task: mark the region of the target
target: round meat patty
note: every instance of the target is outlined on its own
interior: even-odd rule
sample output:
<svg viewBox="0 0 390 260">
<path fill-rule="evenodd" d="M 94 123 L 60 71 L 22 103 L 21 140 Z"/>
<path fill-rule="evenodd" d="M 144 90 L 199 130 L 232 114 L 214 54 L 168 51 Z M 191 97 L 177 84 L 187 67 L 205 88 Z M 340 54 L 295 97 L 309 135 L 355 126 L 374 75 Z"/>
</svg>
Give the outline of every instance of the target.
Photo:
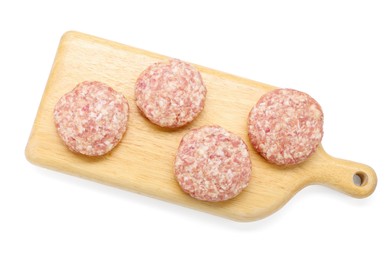
<svg viewBox="0 0 390 260">
<path fill-rule="evenodd" d="M 272 163 L 279 165 L 293 165 L 305 161 L 317 148 L 321 141 L 323 134 L 323 113 L 319 104 L 311 97 L 307 94 L 293 89 L 278 89 L 264 94 L 252 109 L 249 115 L 248 125 L 249 137 L 252 144 L 257 151 L 267 160 Z"/>
<path fill-rule="evenodd" d="M 137 80 L 135 87 L 135 97 L 137 106 L 150 121 L 162 127 L 175 128 L 180 127 L 194 120 L 202 110 L 204 106 L 207 91 L 200 74 L 196 68 L 189 64 L 173 58 L 166 63 L 161 62 L 153 64 L 143 71 Z"/>
<path fill-rule="evenodd" d="M 191 196 L 199 200 L 216 202 L 230 199 L 236 196 L 248 185 L 251 174 L 251 162 L 247 146 L 241 138 L 219 126 L 205 126 L 200 128 L 192 130 L 183 137 L 179 146 L 174 166 L 175 170 L 175 176 L 182 189 Z"/>
<path fill-rule="evenodd" d="M 129 113 L 129 106 L 125 97 L 108 86 L 103 83 L 95 81 L 91 82 L 86 81 L 79 84 L 70 92 L 61 97 L 54 109 L 54 121 L 59 135 L 70 150 L 89 156 L 99 156 L 107 153 L 118 144 L 126 130 Z"/>
</svg>

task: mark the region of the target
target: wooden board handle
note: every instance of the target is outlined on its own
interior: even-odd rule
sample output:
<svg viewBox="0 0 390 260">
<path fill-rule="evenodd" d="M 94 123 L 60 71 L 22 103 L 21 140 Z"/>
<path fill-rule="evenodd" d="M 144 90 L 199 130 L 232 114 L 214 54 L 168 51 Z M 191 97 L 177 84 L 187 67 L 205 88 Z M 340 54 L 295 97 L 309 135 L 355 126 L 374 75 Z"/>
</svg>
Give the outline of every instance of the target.
<svg viewBox="0 0 390 260">
<path fill-rule="evenodd" d="M 364 164 L 345 160 L 333 157 L 323 152 L 321 158 L 322 156 L 321 164 L 314 168 L 316 172 L 312 176 L 311 184 L 323 184 L 357 198 L 363 198 L 368 196 L 374 192 L 377 182 L 377 177 L 375 171 L 370 167 Z"/>
</svg>

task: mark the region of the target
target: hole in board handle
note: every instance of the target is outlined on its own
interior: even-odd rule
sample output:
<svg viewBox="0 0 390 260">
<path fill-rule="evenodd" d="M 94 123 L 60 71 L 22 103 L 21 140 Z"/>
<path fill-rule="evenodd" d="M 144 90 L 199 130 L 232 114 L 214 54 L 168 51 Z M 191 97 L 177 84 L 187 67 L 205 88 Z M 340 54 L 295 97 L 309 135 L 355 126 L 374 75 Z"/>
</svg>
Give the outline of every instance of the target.
<svg viewBox="0 0 390 260">
<path fill-rule="evenodd" d="M 353 175 L 353 181 L 355 185 L 360 187 L 366 185 L 366 184 L 368 180 L 368 178 L 366 174 L 362 172 L 358 172 Z"/>
</svg>

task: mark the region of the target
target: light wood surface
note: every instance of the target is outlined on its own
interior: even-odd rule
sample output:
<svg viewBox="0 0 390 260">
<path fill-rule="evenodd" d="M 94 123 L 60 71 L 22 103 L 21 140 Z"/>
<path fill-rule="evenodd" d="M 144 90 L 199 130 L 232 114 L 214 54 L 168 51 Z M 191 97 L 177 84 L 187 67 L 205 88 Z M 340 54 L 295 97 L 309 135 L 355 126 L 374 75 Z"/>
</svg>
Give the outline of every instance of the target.
<svg viewBox="0 0 390 260">
<path fill-rule="evenodd" d="M 26 149 L 26 157 L 31 163 L 51 169 L 67 173 L 167 201 L 239 221 L 250 221 L 264 218 L 279 209 L 296 193 L 307 185 L 322 184 L 343 192 L 353 197 L 362 198 L 370 195 L 376 187 L 377 179 L 374 170 L 367 165 L 330 157 L 321 146 L 311 158 L 300 165 L 292 167 L 279 167 L 267 163 L 252 147 L 247 136 L 247 117 L 251 108 L 262 95 L 274 87 L 200 66 L 195 65 L 200 71 L 208 90 L 205 108 L 198 118 L 190 124 L 177 130 L 166 130 L 152 124 L 139 113 L 134 101 L 134 85 L 138 76 L 146 67 L 155 62 L 168 59 L 168 57 L 76 32 L 67 32 L 62 38 L 32 130 Z M 173 161 L 181 138 L 189 129 L 210 124 L 217 124 L 241 136 L 249 146 L 253 168 L 252 176 L 249 186 L 237 197 L 226 202 L 210 203 L 196 200 L 181 191 L 173 176 Z M 53 108 L 60 97 L 75 87 L 78 82 L 96 80 L 106 83 L 126 96 L 130 105 L 130 118 L 127 132 L 119 145 L 108 154 L 99 158 L 91 158 L 70 152 L 61 141 L 56 132 L 53 121 Z M 356 173 L 362 181 L 362 185 L 355 185 L 353 179 Z"/>
</svg>

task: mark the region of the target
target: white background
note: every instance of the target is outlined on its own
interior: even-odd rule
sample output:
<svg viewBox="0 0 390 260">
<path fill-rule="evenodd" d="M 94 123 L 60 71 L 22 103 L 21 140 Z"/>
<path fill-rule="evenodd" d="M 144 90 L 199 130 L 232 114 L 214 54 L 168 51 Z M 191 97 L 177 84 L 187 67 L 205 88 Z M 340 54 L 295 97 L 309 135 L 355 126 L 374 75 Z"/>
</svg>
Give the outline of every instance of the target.
<svg viewBox="0 0 390 260">
<path fill-rule="evenodd" d="M 390 38 L 390 9 L 387 1 L 187 1 L 34 1 L 1 1 L 0 6 L 0 125 L 1 146 L 0 151 L 0 259 L 243 259 L 389 259 L 390 207 L 389 136 Z M 296 195 L 284 208 L 267 218 L 256 222 L 240 223 L 196 211 L 34 166 L 25 160 L 24 151 L 61 35 L 68 30 L 76 30 L 195 63 L 280 87 L 295 88 L 309 93 L 322 105 L 325 115 L 325 133 L 323 144 L 328 153 L 334 156 L 368 164 L 376 170 L 379 180 L 377 188 L 373 195 L 363 200 L 355 199 L 322 186 L 308 187 Z"/>
</svg>

